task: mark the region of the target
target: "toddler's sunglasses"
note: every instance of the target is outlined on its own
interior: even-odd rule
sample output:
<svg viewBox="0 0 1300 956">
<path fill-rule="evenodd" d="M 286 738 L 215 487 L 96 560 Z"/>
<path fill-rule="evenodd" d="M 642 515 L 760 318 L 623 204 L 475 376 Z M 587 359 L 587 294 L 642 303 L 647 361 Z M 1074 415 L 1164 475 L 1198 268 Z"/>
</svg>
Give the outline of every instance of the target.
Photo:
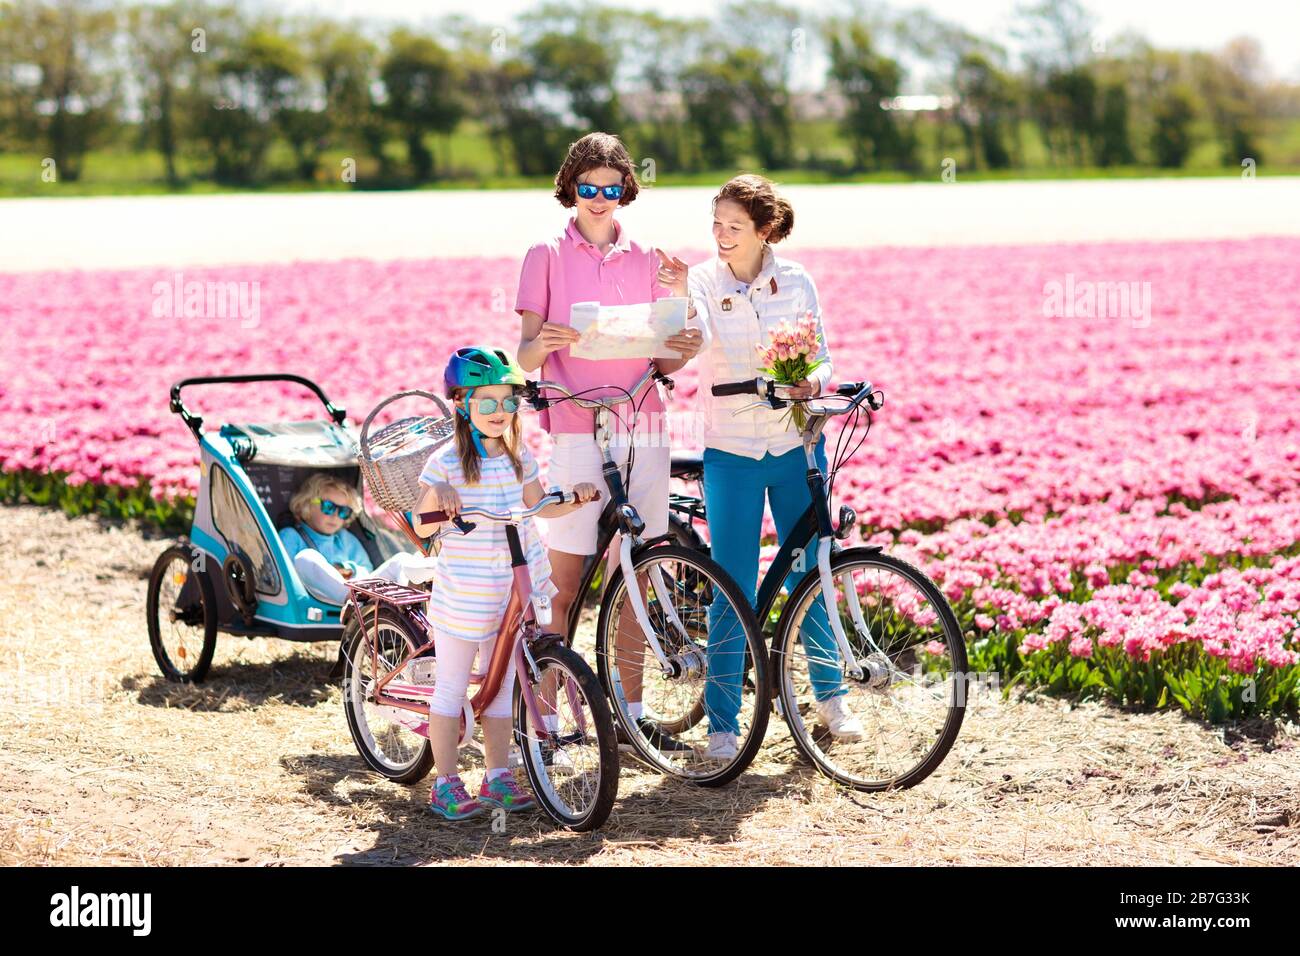
<svg viewBox="0 0 1300 956">
<path fill-rule="evenodd" d="M 605 198 L 612 201 L 620 199 L 624 190 L 623 185 L 613 185 L 602 187 L 585 183 L 579 183 L 576 188 L 578 196 L 584 199 L 593 199 L 598 193 L 603 193 Z"/>
<path fill-rule="evenodd" d="M 331 516 L 336 514 L 342 520 L 347 520 L 351 518 L 353 514 L 353 510 L 350 506 L 340 505 L 331 500 L 317 497 L 311 500 L 313 503 L 319 506 L 324 515 Z"/>
<path fill-rule="evenodd" d="M 499 405 L 507 414 L 513 414 L 519 409 L 521 402 L 519 398 L 514 396 L 509 396 L 499 401 L 494 398 L 479 398 L 477 407 L 480 414 L 487 415 L 495 414 Z"/>
</svg>

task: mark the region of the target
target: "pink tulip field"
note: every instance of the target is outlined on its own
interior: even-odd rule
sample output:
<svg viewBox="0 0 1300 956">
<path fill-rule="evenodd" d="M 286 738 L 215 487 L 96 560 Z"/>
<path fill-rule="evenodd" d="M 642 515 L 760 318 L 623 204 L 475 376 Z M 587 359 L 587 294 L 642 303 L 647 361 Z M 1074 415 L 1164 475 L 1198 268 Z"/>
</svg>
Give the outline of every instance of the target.
<svg viewBox="0 0 1300 956">
<path fill-rule="evenodd" d="M 886 396 L 865 443 L 834 481 L 835 498 L 856 508 L 863 537 L 925 567 L 950 598 L 968 635 L 973 666 L 1031 686 L 1145 707 L 1178 707 L 1206 719 L 1297 712 L 1300 692 L 1300 238 L 1225 241 L 806 251 L 796 256 L 817 280 L 836 381 L 870 378 Z M 407 387 L 440 388 L 441 370 L 452 347 L 482 341 L 514 349 L 518 333 L 513 301 L 519 263 L 511 257 L 267 265 L 202 269 L 0 274 L 0 318 L 7 344 L 0 356 L 0 491 L 4 496 L 182 527 L 198 477 L 196 444 L 168 406 L 168 386 L 186 375 L 265 371 L 295 372 L 316 380 L 357 424 L 381 397 Z M 314 418 L 315 399 L 294 386 L 196 388 L 185 400 L 214 427 L 222 422 Z M 259 303 L 253 315 L 175 300 L 165 289 L 236 282 Z M 693 447 L 694 375 L 687 366 L 670 407 L 683 449 Z M 528 440 L 544 461 L 548 441 L 528 416 Z"/>
</svg>

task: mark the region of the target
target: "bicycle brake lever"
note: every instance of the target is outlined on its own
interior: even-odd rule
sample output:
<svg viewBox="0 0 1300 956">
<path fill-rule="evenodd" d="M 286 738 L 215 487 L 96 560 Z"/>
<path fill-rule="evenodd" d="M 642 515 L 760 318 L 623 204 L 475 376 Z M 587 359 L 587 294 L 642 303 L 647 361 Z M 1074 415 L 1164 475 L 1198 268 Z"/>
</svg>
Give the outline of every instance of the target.
<svg viewBox="0 0 1300 956">
<path fill-rule="evenodd" d="M 766 400 L 757 401 L 742 407 L 732 413 L 732 417 L 757 408 L 766 408 L 779 409 L 787 407 L 788 401 L 781 399 L 773 399 L 771 404 Z"/>
</svg>

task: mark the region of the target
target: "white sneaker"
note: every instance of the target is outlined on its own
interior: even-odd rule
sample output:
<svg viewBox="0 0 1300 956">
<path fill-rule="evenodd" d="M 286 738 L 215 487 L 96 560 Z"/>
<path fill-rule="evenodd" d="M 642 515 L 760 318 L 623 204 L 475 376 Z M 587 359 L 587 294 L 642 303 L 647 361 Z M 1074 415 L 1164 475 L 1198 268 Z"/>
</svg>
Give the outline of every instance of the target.
<svg viewBox="0 0 1300 956">
<path fill-rule="evenodd" d="M 864 734 L 864 729 L 859 719 L 847 708 L 843 694 L 822 702 L 816 702 L 816 710 L 832 736 L 841 741 L 860 741 Z"/>
<path fill-rule="evenodd" d="M 738 738 L 735 733 L 725 732 L 709 734 L 707 747 L 705 755 L 706 759 L 721 760 L 731 760 L 735 758 L 738 752 Z"/>
</svg>

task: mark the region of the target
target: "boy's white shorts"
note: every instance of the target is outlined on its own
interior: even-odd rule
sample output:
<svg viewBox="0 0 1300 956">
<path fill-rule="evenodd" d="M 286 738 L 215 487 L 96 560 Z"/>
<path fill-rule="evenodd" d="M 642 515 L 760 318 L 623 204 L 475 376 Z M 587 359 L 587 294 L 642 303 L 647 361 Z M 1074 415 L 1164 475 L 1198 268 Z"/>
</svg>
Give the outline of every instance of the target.
<svg viewBox="0 0 1300 956">
<path fill-rule="evenodd" d="M 602 470 L 602 458 L 594 438 L 590 434 L 562 433 L 553 435 L 553 449 L 543 487 L 548 490 L 555 485 L 567 492 L 582 481 L 594 484 L 602 495 L 598 501 L 590 502 L 566 515 L 546 520 L 545 544 L 550 549 L 570 554 L 587 555 L 596 552 L 599 518 L 610 497 Z M 627 473 L 628 445 L 611 445 L 611 454 L 619 465 L 629 500 L 645 523 L 644 538 L 664 534 L 668 529 L 668 504 L 670 485 L 671 450 L 665 442 L 634 447 L 632 480 Z"/>
</svg>

